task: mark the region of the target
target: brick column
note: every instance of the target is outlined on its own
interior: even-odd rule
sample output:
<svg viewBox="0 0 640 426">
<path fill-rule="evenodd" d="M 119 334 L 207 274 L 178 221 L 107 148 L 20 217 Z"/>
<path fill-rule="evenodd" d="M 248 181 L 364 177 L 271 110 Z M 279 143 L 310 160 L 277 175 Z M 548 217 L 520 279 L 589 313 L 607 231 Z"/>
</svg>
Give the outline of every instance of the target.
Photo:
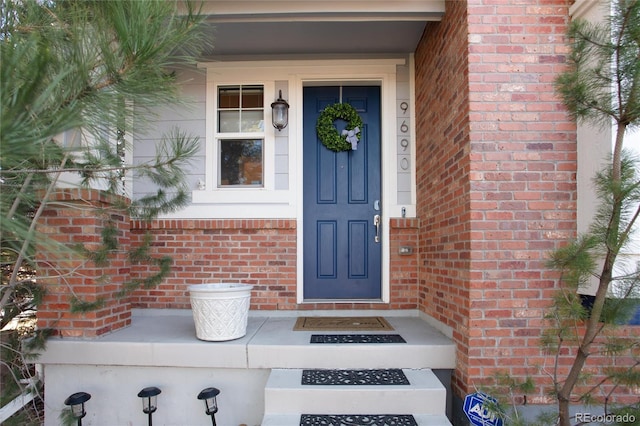
<svg viewBox="0 0 640 426">
<path fill-rule="evenodd" d="M 539 389 L 528 396 L 531 403 L 547 403 L 549 399 L 544 384 L 546 376 L 536 369 L 543 364 L 539 347 L 541 329 L 546 307 L 550 305 L 556 290 L 556 275 L 546 268 L 547 254 L 576 236 L 576 128 L 554 91 L 554 79 L 565 70 L 567 48 L 565 35 L 569 22 L 569 0 L 539 1 L 529 0 L 517 3 L 506 1 L 477 1 L 468 5 L 469 42 L 470 202 L 470 225 L 471 233 L 469 350 L 467 390 L 492 380 L 495 374 L 501 372 L 517 377 L 534 376 Z"/>
<path fill-rule="evenodd" d="M 576 140 L 575 127 L 554 92 L 553 81 L 563 69 L 567 48 L 564 35 L 569 21 L 569 0 L 536 1 L 475 0 L 471 1 L 447 1 L 445 15 L 441 23 L 429 23 L 416 52 L 417 211 L 420 219 L 419 267 L 420 273 L 419 303 L 422 310 L 452 328 L 457 348 L 457 367 L 453 383 L 455 391 L 460 397 L 490 381 L 498 371 L 518 377 L 536 374 L 535 364 L 545 307 L 550 304 L 555 284 L 554 276 L 545 266 L 547 253 L 563 244 L 576 233 Z M 532 402 L 546 402 L 545 390 L 541 388 L 528 399 Z"/>
<path fill-rule="evenodd" d="M 418 251 L 419 285 L 418 292 L 420 309 L 453 330 L 453 340 L 457 347 L 456 359 L 457 367 L 452 382 L 453 389 L 459 396 L 466 393 L 468 385 L 470 296 L 470 186 L 468 177 L 470 168 L 469 147 L 469 105 L 467 1 L 448 1 L 442 23 L 428 23 L 415 55 L 416 67 L 416 154 L 417 214 L 420 220 Z"/>
<path fill-rule="evenodd" d="M 37 269 L 38 283 L 46 289 L 46 296 L 38 308 L 38 328 L 53 328 L 55 335 L 74 337 L 95 337 L 130 325 L 131 310 L 129 301 L 115 296 L 129 276 L 129 266 L 127 258 L 130 219 L 125 211 L 114 209 L 114 201 L 123 202 L 106 196 L 101 191 L 84 189 L 63 189 L 53 195 L 38 225 L 38 232 L 45 234 L 52 240 L 62 244 L 68 250 L 61 250 L 59 246 L 40 246 L 37 255 Z M 83 257 L 74 247 L 80 245 L 94 251 L 100 244 L 102 232 L 110 221 L 117 228 L 118 249 L 109 255 L 108 265 L 97 265 Z M 84 301 L 92 302 L 104 298 L 104 303 L 98 309 L 82 314 L 72 314 L 70 301 L 74 296 Z"/>
</svg>

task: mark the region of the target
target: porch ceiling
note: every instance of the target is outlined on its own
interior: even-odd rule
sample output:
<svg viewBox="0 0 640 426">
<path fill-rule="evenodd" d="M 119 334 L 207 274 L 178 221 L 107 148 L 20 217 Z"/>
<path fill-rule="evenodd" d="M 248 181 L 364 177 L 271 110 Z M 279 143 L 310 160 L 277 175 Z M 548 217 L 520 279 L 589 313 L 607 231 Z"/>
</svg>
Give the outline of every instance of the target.
<svg viewBox="0 0 640 426">
<path fill-rule="evenodd" d="M 444 0 L 422 1 L 386 0 L 325 1 L 309 0 L 287 1 L 249 0 L 221 1 L 205 1 L 203 12 L 208 15 L 209 31 L 213 40 L 213 48 L 205 53 L 206 57 L 301 55 L 346 55 L 350 54 L 367 55 L 408 53 L 414 51 L 428 21 L 439 21 L 444 13 Z"/>
</svg>

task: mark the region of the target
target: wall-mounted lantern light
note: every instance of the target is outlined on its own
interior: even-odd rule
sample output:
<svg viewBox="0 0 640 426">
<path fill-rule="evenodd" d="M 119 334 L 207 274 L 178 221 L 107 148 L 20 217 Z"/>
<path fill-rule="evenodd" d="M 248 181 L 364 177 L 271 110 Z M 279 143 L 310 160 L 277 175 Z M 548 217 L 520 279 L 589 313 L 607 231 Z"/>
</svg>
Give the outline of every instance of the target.
<svg viewBox="0 0 640 426">
<path fill-rule="evenodd" d="M 143 413 L 148 414 L 148 425 L 152 426 L 152 415 L 157 409 L 157 395 L 161 393 L 160 389 L 156 387 L 148 387 L 143 389 L 139 392 L 137 396 L 141 398 L 143 407 Z"/>
<path fill-rule="evenodd" d="M 220 392 L 220 390 L 216 388 L 211 387 L 202 390 L 198 395 L 197 398 L 204 401 L 206 408 L 206 414 L 211 416 L 213 426 L 216 426 L 215 414 L 218 410 L 217 401 L 217 396 Z"/>
<path fill-rule="evenodd" d="M 82 419 L 86 414 L 84 403 L 90 399 L 91 395 L 85 392 L 78 392 L 69 396 L 64 402 L 65 405 L 70 406 L 71 412 L 73 417 L 77 419 L 77 425 L 82 426 Z"/>
<path fill-rule="evenodd" d="M 288 125 L 288 113 L 289 105 L 282 97 L 282 92 L 280 89 L 278 99 L 271 104 L 272 112 L 272 122 L 274 127 L 280 131 Z"/>
</svg>

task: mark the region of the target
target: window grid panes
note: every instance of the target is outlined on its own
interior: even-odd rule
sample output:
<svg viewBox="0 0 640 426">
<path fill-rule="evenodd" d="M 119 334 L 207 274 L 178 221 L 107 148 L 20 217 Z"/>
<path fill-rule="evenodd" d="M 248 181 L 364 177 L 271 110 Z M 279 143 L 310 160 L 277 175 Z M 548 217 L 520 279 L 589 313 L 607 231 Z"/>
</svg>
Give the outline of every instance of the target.
<svg viewBox="0 0 640 426">
<path fill-rule="evenodd" d="M 225 133 L 248 132 L 264 132 L 264 88 L 260 85 L 247 85 L 245 86 L 220 86 L 218 89 L 218 132 Z"/>
<path fill-rule="evenodd" d="M 263 187 L 264 183 L 264 87 L 260 85 L 235 85 L 231 86 L 219 86 L 217 96 L 218 103 L 217 120 L 218 138 L 217 136 L 218 187 Z M 256 134 L 248 137 L 247 133 Z"/>
</svg>

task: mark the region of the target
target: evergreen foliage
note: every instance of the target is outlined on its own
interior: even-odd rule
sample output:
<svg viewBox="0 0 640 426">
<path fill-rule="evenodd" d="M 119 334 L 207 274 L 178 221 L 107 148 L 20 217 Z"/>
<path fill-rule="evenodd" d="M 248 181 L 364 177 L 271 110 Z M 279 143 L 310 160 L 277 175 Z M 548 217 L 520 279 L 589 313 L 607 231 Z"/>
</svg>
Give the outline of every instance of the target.
<svg viewBox="0 0 640 426">
<path fill-rule="evenodd" d="M 575 348 L 575 355 L 568 374 L 561 375 L 557 361 L 553 372 L 554 391 L 558 404 L 560 426 L 570 426 L 569 405 L 575 401 L 590 402 L 599 383 L 591 391 L 575 396 L 574 389 L 584 376 L 583 368 L 589 355 L 604 350 L 613 362 L 616 356 L 623 353 L 635 360 L 639 359 L 637 344 L 633 339 L 614 339 L 615 343 L 600 345 L 597 341 L 607 338 L 609 329 L 628 311 L 630 297 L 637 296 L 640 271 L 634 268 L 620 276 L 615 275 L 624 261 L 622 254 L 628 245 L 640 214 L 638 160 L 624 151 L 625 134 L 640 125 L 640 0 L 614 0 L 611 14 L 604 24 L 576 20 L 571 24 L 568 35 L 571 49 L 568 59 L 568 69 L 556 81 L 557 90 L 569 112 L 580 122 L 603 126 L 614 125 L 615 137 L 612 155 L 604 169 L 593 179 L 599 205 L 589 231 L 576 242 L 552 254 L 550 266 L 561 273 L 559 293 L 549 314 L 553 327 L 545 333 L 543 342 L 552 353 L 568 346 Z M 595 279 L 598 289 L 587 305 L 576 292 L 590 279 Z M 609 374 L 604 380 L 613 383 L 614 390 L 621 384 L 618 374 Z M 609 298 L 613 287 L 623 288 L 622 298 Z M 605 404 L 613 390 L 604 396 Z"/>
<path fill-rule="evenodd" d="M 0 287 L 0 327 L 34 308 L 45 290 L 35 280 L 36 249 L 42 247 L 80 261 L 106 265 L 118 250 L 115 225 L 109 220 L 110 215 L 126 213 L 144 221 L 186 205 L 187 199 L 184 170 L 198 147 L 198 140 L 177 129 L 171 131 L 157 144 L 156 157 L 147 163 L 133 165 L 126 162 L 132 132 L 144 134 L 158 106 L 180 104 L 175 71 L 180 67 L 192 66 L 206 43 L 202 16 L 188 3 L 171 2 L 162 0 L 130 0 L 108 1 L 74 0 L 4 0 L 0 7 L 0 97 L 1 107 L 0 134 L 0 257 L 2 264 L 2 281 Z M 107 218 L 100 246 L 96 249 L 57 243 L 35 229 L 60 179 L 74 176 L 79 187 L 99 188 L 116 202 L 112 211 L 95 210 L 96 215 Z M 47 330 L 30 330 L 21 334 L 14 330 L 1 332 L 2 402 L 6 403 L 19 392 L 20 381 L 32 373 L 24 360 L 32 348 L 43 345 Z M 122 296 L 141 285 L 154 286 L 170 271 L 171 259 L 140 256 L 147 248 L 137 247 L 129 259 L 158 265 L 157 273 L 125 286 Z M 156 185 L 156 193 L 129 203 L 124 195 L 124 177 L 144 178 Z M 100 306 L 104 300 L 85 301 L 74 295 L 70 303 L 74 312 L 84 312 Z"/>
</svg>

